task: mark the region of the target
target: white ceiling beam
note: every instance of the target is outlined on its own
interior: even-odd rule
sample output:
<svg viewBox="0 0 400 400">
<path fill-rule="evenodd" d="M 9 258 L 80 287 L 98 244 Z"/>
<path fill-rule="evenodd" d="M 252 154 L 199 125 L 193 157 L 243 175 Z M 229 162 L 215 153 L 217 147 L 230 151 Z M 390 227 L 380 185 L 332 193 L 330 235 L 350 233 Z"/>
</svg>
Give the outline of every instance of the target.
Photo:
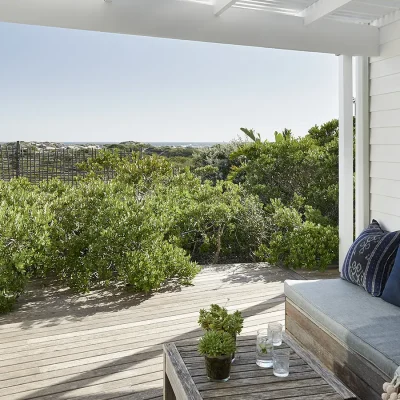
<svg viewBox="0 0 400 400">
<path fill-rule="evenodd" d="M 235 4 L 238 0 L 216 0 L 214 7 L 214 12 L 215 16 L 219 16 Z"/>
<path fill-rule="evenodd" d="M 304 24 L 308 25 L 334 12 L 352 1 L 353 0 L 319 0 L 306 9 L 300 14 L 304 19 Z"/>
<path fill-rule="evenodd" d="M 221 18 L 215 18 L 213 5 L 205 2 L 177 0 L 113 0 L 111 4 L 100 0 L 0 0 L 0 21 L 54 27 L 164 38 L 235 45 L 339 54 L 374 56 L 379 56 L 379 29 L 370 25 L 346 23 L 328 19 L 323 24 L 317 23 L 305 27 L 303 18 L 294 16 L 236 8 L 232 8 Z"/>
</svg>

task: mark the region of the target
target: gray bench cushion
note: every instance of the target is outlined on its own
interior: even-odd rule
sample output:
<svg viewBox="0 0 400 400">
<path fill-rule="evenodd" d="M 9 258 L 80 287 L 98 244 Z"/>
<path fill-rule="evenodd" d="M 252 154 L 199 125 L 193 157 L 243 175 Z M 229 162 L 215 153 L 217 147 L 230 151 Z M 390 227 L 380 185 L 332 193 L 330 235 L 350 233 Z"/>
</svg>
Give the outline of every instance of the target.
<svg viewBox="0 0 400 400">
<path fill-rule="evenodd" d="M 381 299 L 372 297 L 362 288 L 340 279 L 331 280 L 303 281 L 285 281 L 285 294 L 291 301 L 311 317 L 311 319 L 351 349 L 369 361 L 387 375 L 392 377 L 400 362 L 400 308 L 385 302 Z"/>
</svg>

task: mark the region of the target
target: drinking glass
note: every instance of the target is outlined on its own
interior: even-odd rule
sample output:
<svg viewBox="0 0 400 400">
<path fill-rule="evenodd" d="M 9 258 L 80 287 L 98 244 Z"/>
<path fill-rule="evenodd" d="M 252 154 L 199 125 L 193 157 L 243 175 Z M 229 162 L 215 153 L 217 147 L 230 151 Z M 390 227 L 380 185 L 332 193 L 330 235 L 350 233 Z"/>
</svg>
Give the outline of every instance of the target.
<svg viewBox="0 0 400 400">
<path fill-rule="evenodd" d="M 256 352 L 256 364 L 263 368 L 270 368 L 273 366 L 272 355 L 273 346 L 272 339 L 268 335 L 268 329 L 261 329 L 257 331 Z"/>
<path fill-rule="evenodd" d="M 287 377 L 289 374 L 289 364 L 290 350 L 288 349 L 274 349 L 273 352 L 273 374 L 278 377 Z"/>
<path fill-rule="evenodd" d="M 274 346 L 278 346 L 282 345 L 282 332 L 283 328 L 282 324 L 278 323 L 270 323 L 268 326 L 268 336 L 272 339 L 273 345 Z"/>
</svg>

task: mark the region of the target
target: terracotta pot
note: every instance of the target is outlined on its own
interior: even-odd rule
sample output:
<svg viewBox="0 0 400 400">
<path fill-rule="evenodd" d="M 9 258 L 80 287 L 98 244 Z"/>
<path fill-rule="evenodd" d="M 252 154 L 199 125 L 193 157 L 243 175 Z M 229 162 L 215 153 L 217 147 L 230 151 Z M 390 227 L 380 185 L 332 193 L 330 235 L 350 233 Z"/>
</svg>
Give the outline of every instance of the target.
<svg viewBox="0 0 400 400">
<path fill-rule="evenodd" d="M 205 356 L 205 364 L 206 368 L 207 376 L 211 381 L 220 382 L 225 382 L 229 380 L 230 376 L 231 367 L 232 361 L 232 355 L 225 355 L 223 356 L 215 357 L 211 357 Z"/>
</svg>

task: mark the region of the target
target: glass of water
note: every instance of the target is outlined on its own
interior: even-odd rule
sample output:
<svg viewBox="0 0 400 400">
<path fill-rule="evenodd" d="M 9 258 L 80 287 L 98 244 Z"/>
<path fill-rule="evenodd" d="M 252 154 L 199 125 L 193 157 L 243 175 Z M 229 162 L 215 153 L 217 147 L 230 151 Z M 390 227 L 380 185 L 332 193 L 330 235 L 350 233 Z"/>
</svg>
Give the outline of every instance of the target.
<svg viewBox="0 0 400 400">
<path fill-rule="evenodd" d="M 274 349 L 273 352 L 273 374 L 278 377 L 287 377 L 289 374 L 289 365 L 290 353 L 290 349 Z"/>
<path fill-rule="evenodd" d="M 273 347 L 272 339 L 268 335 L 268 329 L 261 329 L 257 331 L 256 352 L 256 364 L 263 368 L 271 368 L 273 365 L 272 355 Z"/>
<path fill-rule="evenodd" d="M 282 324 L 278 323 L 270 323 L 268 326 L 268 336 L 272 339 L 273 345 L 274 346 L 281 346 L 282 344 L 282 332 L 283 328 Z"/>
</svg>

